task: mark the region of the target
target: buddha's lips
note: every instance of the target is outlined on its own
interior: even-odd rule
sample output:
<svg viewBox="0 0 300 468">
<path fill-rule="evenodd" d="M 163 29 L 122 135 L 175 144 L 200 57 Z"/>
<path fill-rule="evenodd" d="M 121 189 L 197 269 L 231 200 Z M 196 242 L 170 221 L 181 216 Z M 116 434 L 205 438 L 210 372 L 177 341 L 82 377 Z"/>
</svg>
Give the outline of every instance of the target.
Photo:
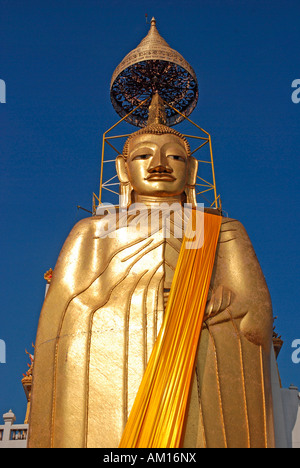
<svg viewBox="0 0 300 468">
<path fill-rule="evenodd" d="M 162 173 L 154 173 L 156 174 L 151 174 L 146 177 L 145 180 L 152 181 L 172 181 L 176 180 L 176 178 L 170 174 Z"/>
</svg>

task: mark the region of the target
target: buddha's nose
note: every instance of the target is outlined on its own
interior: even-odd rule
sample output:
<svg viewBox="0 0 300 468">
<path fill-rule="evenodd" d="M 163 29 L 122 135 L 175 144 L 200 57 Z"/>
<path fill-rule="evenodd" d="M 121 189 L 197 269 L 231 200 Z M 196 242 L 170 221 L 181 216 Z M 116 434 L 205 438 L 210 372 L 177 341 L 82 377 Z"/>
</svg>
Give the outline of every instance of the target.
<svg viewBox="0 0 300 468">
<path fill-rule="evenodd" d="M 154 172 L 162 173 L 164 172 L 169 173 L 173 172 L 173 170 L 168 164 L 168 160 L 166 156 L 163 152 L 159 151 L 156 151 L 152 159 L 149 167 L 148 168 L 148 172 L 151 173 L 156 173 Z"/>
</svg>

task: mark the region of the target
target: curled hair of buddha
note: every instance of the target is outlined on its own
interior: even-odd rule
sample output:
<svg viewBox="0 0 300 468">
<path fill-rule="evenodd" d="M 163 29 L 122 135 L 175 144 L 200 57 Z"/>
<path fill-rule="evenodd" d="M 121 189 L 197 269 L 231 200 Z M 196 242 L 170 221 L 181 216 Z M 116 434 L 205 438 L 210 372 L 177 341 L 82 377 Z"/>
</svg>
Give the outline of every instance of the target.
<svg viewBox="0 0 300 468">
<path fill-rule="evenodd" d="M 167 134 L 171 134 L 176 136 L 180 138 L 184 143 L 188 158 L 191 154 L 191 151 L 189 143 L 187 139 L 179 132 L 165 125 L 155 123 L 147 126 L 131 134 L 126 141 L 123 148 L 123 156 L 126 160 L 128 156 L 129 141 L 136 136 L 145 134 L 162 135 Z"/>
</svg>

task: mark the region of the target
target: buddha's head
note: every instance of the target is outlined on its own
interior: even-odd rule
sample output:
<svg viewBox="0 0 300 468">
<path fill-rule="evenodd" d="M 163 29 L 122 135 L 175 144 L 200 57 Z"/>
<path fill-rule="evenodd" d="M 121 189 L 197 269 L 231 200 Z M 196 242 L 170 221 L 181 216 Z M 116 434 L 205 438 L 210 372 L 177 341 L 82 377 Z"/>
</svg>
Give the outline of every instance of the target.
<svg viewBox="0 0 300 468">
<path fill-rule="evenodd" d="M 195 188 L 198 164 L 196 159 L 192 157 L 189 144 L 185 137 L 175 130 L 159 123 L 154 123 L 130 135 L 123 148 L 123 154 L 118 156 L 116 163 L 117 171 L 121 186 L 120 192 L 123 197 L 123 205 L 127 206 L 139 198 L 144 199 L 148 198 L 168 201 L 175 198 L 182 203 L 196 204 Z"/>
</svg>

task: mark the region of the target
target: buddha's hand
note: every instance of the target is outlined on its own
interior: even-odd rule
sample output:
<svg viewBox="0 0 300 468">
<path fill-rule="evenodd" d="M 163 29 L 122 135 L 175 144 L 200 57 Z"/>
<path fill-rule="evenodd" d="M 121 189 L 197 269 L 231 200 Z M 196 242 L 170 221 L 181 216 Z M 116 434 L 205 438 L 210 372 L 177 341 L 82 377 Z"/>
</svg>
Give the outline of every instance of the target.
<svg viewBox="0 0 300 468">
<path fill-rule="evenodd" d="M 210 298 L 206 308 L 204 319 L 205 320 L 212 317 L 228 308 L 230 306 L 232 299 L 232 291 L 224 286 L 220 285 L 214 290 L 213 290 Z"/>
</svg>

